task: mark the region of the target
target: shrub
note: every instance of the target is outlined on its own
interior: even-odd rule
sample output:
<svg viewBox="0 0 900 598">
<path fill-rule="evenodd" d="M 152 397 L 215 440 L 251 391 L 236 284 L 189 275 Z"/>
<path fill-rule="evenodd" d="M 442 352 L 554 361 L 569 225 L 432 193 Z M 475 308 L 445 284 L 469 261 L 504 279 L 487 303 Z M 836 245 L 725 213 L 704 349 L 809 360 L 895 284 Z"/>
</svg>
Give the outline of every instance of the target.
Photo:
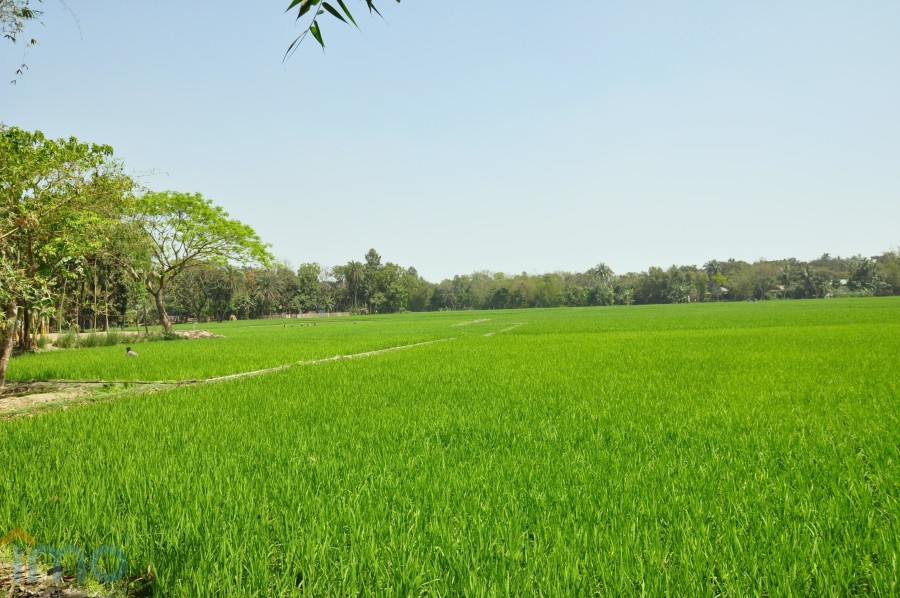
<svg viewBox="0 0 900 598">
<path fill-rule="evenodd" d="M 103 340 L 104 346 L 113 346 L 130 342 L 130 338 L 128 336 L 118 332 L 108 331 Z"/>
<path fill-rule="evenodd" d="M 89 334 L 81 337 L 77 339 L 75 346 L 81 348 L 103 346 L 104 342 L 103 336 L 98 334 L 94 331 Z"/>
<path fill-rule="evenodd" d="M 79 340 L 77 333 L 71 330 L 59 334 L 54 344 L 56 346 L 60 348 L 74 348 L 78 346 Z"/>
</svg>

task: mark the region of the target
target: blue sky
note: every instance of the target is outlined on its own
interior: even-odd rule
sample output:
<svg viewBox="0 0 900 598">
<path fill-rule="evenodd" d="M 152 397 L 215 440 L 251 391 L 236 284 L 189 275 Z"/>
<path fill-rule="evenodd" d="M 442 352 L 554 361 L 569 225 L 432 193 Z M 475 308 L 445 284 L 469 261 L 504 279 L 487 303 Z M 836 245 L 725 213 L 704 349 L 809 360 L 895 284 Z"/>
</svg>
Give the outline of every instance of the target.
<svg viewBox="0 0 900 598">
<path fill-rule="evenodd" d="M 363 32 L 324 19 L 325 55 L 310 38 L 284 65 L 280 58 L 298 32 L 283 0 L 252 3 L 200 1 L 70 0 L 45 0 L 44 25 L 30 29 L 41 45 L 27 51 L 28 73 L 15 85 L 0 84 L 0 119 L 7 124 L 112 145 L 125 164 L 148 188 L 201 192 L 256 229 L 283 260 L 333 265 L 362 257 L 369 247 L 433 280 L 483 269 L 513 273 L 586 269 L 603 260 L 617 272 L 719 259 L 813 258 L 823 253 L 873 255 L 900 245 L 900 1 L 616 2 L 527 3 L 499 0 L 486 3 L 380 2 L 386 21 L 366 16 L 363 2 L 350 2 Z M 0 70 L 8 80 L 21 60 L 23 48 L 0 44 Z"/>
</svg>

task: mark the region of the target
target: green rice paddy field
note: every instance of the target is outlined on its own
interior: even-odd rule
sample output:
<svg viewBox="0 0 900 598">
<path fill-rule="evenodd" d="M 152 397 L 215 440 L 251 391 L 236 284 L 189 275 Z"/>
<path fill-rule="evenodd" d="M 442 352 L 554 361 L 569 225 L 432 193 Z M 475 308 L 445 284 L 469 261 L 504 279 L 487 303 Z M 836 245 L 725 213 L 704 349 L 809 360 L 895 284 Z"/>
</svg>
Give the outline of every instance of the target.
<svg viewBox="0 0 900 598">
<path fill-rule="evenodd" d="M 122 547 L 130 576 L 153 570 L 155 596 L 391 595 L 482 596 L 691 595 L 898 595 L 900 584 L 900 298 L 866 299 L 419 314 L 320 321 L 315 327 L 279 320 L 208 325 L 225 339 L 140 344 L 137 359 L 127 359 L 121 347 L 59 351 L 14 359 L 10 379 L 176 380 L 215 376 L 441 339 L 453 340 L 347 360 L 301 365 L 271 374 L 140 395 L 0 421 L 0 534 L 19 527 L 44 545 L 76 545 L 88 555 L 103 543 Z"/>
</svg>

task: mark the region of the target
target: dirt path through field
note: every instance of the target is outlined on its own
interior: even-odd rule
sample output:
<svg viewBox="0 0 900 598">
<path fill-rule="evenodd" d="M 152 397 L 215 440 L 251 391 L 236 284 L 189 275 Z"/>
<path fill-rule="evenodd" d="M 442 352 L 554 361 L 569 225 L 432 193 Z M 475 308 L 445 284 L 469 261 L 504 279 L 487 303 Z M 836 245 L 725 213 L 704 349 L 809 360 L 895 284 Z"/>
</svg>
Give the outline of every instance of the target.
<svg viewBox="0 0 900 598">
<path fill-rule="evenodd" d="M 151 392 L 181 386 L 213 383 L 274 373 L 296 367 L 317 365 L 339 361 L 374 356 L 396 351 L 450 341 L 456 337 L 446 338 L 346 355 L 339 355 L 322 359 L 302 361 L 258 370 L 202 379 L 192 379 L 177 381 L 145 381 L 67 380 L 8 382 L 0 397 L 0 417 L 12 417 L 24 414 L 38 409 L 80 400 L 99 400 L 137 392 Z"/>
<path fill-rule="evenodd" d="M 483 323 L 491 320 L 487 318 L 481 318 L 483 319 L 478 319 L 470 321 L 454 324 L 449 327 L 460 327 L 473 325 Z"/>
<path fill-rule="evenodd" d="M 513 325 L 495 332 L 488 332 L 482 336 L 488 337 L 507 332 L 517 328 L 525 325 L 525 323 L 517 323 Z"/>
</svg>

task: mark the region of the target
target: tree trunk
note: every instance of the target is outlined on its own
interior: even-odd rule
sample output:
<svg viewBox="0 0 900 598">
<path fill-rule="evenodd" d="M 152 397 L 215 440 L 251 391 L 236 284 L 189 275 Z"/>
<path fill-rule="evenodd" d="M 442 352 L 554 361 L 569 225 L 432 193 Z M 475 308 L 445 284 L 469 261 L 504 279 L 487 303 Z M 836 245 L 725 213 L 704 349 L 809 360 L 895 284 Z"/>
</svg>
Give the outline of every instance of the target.
<svg viewBox="0 0 900 598">
<path fill-rule="evenodd" d="M 105 281 L 104 288 L 104 331 L 107 332 L 109 331 L 109 303 L 110 295 L 108 285 L 108 281 Z"/>
<path fill-rule="evenodd" d="M 77 290 L 77 295 L 75 299 L 76 306 L 75 309 L 75 313 L 76 333 L 80 333 L 82 330 L 82 324 L 81 313 L 84 300 L 84 279 L 80 278 L 80 284 Z"/>
<path fill-rule="evenodd" d="M 96 260 L 94 264 L 92 283 L 92 297 L 91 310 L 92 314 L 91 319 L 91 326 L 92 332 L 96 332 L 98 315 L 98 277 L 96 267 Z"/>
<path fill-rule="evenodd" d="M 56 328 L 57 332 L 61 332 L 63 328 L 65 317 L 65 305 L 67 286 L 67 279 L 64 277 L 62 291 L 59 302 L 59 310 L 56 316 L 57 326 Z"/>
<path fill-rule="evenodd" d="M 5 333 L 0 351 L 0 387 L 4 386 L 6 381 L 6 374 L 8 363 L 14 347 L 16 334 L 15 335 L 17 321 L 18 307 L 14 300 L 10 300 L 6 307 L 6 317 L 7 319 Z"/>
<path fill-rule="evenodd" d="M 166 333 L 172 333 L 173 331 L 172 324 L 166 311 L 163 301 L 163 289 L 160 289 L 158 292 L 154 293 L 155 300 L 159 315 L 161 325 Z"/>
<path fill-rule="evenodd" d="M 30 350 L 31 338 L 31 313 L 27 306 L 22 309 L 22 335 L 20 341 L 20 348 L 22 351 L 26 351 Z"/>
</svg>

